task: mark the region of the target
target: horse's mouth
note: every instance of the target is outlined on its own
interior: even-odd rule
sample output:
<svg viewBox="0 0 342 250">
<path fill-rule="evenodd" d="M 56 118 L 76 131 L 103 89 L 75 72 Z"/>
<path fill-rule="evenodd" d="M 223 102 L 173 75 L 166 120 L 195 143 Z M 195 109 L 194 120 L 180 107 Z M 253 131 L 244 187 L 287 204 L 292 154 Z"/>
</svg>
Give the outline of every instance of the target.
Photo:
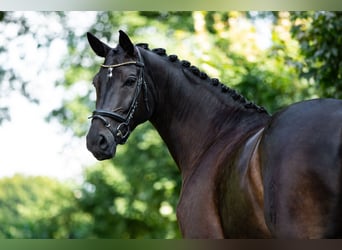
<svg viewBox="0 0 342 250">
<path fill-rule="evenodd" d="M 101 161 L 113 158 L 115 155 L 116 154 L 106 154 L 100 153 L 102 154 L 97 154 L 93 153 L 94 157 L 98 160 Z"/>
<path fill-rule="evenodd" d="M 114 147 L 114 144 L 111 148 L 105 151 L 92 151 L 90 150 L 94 156 L 97 160 L 101 161 L 113 158 L 115 156 L 116 152 L 116 144 Z"/>
<path fill-rule="evenodd" d="M 86 140 L 87 144 L 87 149 L 93 154 L 96 159 L 100 161 L 109 159 L 114 157 L 115 156 L 117 144 L 116 143 L 113 136 L 109 133 L 105 133 L 95 134 L 95 136 L 94 137 L 94 133 L 88 133 Z"/>
</svg>

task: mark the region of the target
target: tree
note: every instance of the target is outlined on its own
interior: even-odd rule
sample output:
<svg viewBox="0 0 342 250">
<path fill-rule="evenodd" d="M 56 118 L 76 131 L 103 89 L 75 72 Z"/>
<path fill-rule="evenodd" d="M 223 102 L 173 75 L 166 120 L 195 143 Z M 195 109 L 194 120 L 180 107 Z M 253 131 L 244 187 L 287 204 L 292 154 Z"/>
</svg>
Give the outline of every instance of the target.
<svg viewBox="0 0 342 250">
<path fill-rule="evenodd" d="M 299 47 L 297 42 L 291 38 L 289 18 L 288 12 L 275 13 L 265 12 L 252 14 L 247 12 L 230 12 L 227 16 L 227 25 L 224 24 L 221 18 L 216 18 L 216 27 L 215 38 L 215 47 L 209 51 L 212 55 L 224 53 L 224 58 L 220 60 L 214 57 L 210 57 L 207 61 L 218 62 L 216 68 L 222 67 L 221 80 L 239 91 L 250 100 L 255 102 L 259 105 L 265 106 L 270 113 L 274 112 L 289 104 L 311 97 L 312 93 L 307 81 L 299 79 L 294 63 L 302 60 L 299 54 Z M 270 34 L 269 40 L 264 38 L 258 42 L 257 24 L 257 20 L 265 22 L 263 29 L 269 30 Z M 225 17 L 224 13 L 219 13 L 221 17 Z"/>
<path fill-rule="evenodd" d="M 0 238 L 81 238 L 91 236 L 92 217 L 78 210 L 72 188 L 65 184 L 49 178 L 43 177 L 28 177 L 17 175 L 10 178 L 5 178 L 0 180 Z"/>
<path fill-rule="evenodd" d="M 337 17 L 330 17 L 328 21 L 319 17 L 316 26 L 310 26 L 308 20 L 313 20 L 310 13 L 295 14 L 300 17 L 301 23 L 294 13 L 282 12 L 277 13 L 263 12 L 208 12 L 204 11 L 186 12 L 133 12 L 97 12 L 94 22 L 90 24 L 88 30 L 114 46 L 117 40 L 117 30 L 122 29 L 128 33 L 134 42 L 148 42 L 151 48 L 164 47 L 169 54 L 176 53 L 182 59 L 188 60 L 212 77 L 220 78 L 222 82 L 239 91 L 250 100 L 264 106 L 272 113 L 293 102 L 312 97 L 321 93 L 312 87 L 319 79 L 318 75 L 322 73 L 317 66 L 316 58 L 310 48 L 303 47 L 304 42 L 315 37 L 312 33 L 315 28 L 324 30 L 323 20 L 327 21 L 334 30 L 338 30 Z M 164 144 L 150 123 L 138 127 L 130 137 L 126 145 L 119 147 L 115 159 L 102 162 L 87 168 L 81 187 L 72 194 L 69 189 L 64 190 L 58 200 L 63 197 L 70 202 L 66 210 L 54 205 L 57 214 L 49 214 L 40 221 L 44 223 L 54 217 L 53 224 L 62 225 L 58 218 L 67 218 L 79 225 L 82 230 L 74 232 L 71 225 L 65 233 L 55 232 L 45 225 L 43 230 L 37 229 L 34 237 L 92 237 L 131 238 L 172 238 L 180 236 L 175 216 L 176 205 L 181 186 L 179 173 Z M 73 13 L 45 13 L 37 12 L 38 17 L 50 17 L 59 22 L 63 28 L 59 33 L 50 32 L 38 25 L 32 27 L 26 14 L 0 13 L 0 25 L 14 23 L 18 30 L 12 37 L 7 37 L 0 46 L 0 57 L 7 50 L 7 46 L 15 37 L 26 35 L 33 38 L 38 50 L 48 47 L 54 39 L 61 39 L 66 42 L 68 53 L 61 66 L 65 74 L 56 83 L 56 87 L 64 89 L 67 94 L 60 107 L 56 107 L 50 114 L 49 119 L 56 119 L 68 130 L 72 131 L 78 137 L 84 136 L 89 126 L 88 116 L 94 108 L 94 91 L 91 81 L 103 60 L 96 57 L 87 44 L 85 33 L 69 24 Z M 29 93 L 27 84 L 16 69 L 8 69 L 5 64 L 0 64 L 0 71 L 5 72 L 1 77 L 10 85 L 0 85 L 4 89 Z M 269 45 L 262 47 L 258 41 L 257 23 L 261 18 L 268 23 L 270 32 Z M 37 223 L 38 217 L 31 213 L 23 218 L 33 224 Z M 305 73 L 317 72 L 306 78 L 299 78 L 297 67 Z M 334 51 L 327 64 L 336 63 Z M 19 223 L 19 228 L 25 222 L 12 220 L 8 225 Z M 326 88 L 334 88 L 334 93 L 338 93 L 337 88 L 328 84 Z M 30 197 L 32 191 L 24 193 L 23 197 Z M 39 204 L 39 209 L 48 210 L 45 206 Z M 327 54 L 323 53 L 320 59 L 320 64 Z M 38 197 L 26 202 L 37 202 Z M 89 17 L 87 13 L 81 13 L 85 18 Z M 311 50 L 309 54 L 305 52 L 305 48 Z M 31 237 L 28 233 L 21 237 Z M 20 234 L 6 235 L 15 237 Z M 12 201 L 9 206 L 15 207 Z M 79 214 L 74 208 L 80 209 Z M 339 37 L 332 35 L 338 41 Z M 33 183 L 31 179 L 24 180 Z M 22 203 L 27 198 L 21 198 Z"/>
<path fill-rule="evenodd" d="M 46 70 L 50 70 L 48 57 L 51 51 L 49 51 L 51 44 L 61 35 L 62 40 L 65 34 L 58 34 L 58 27 L 54 24 L 65 22 L 65 16 L 61 13 L 55 12 L 51 13 L 37 12 L 0 12 L 0 34 L 1 38 L 0 45 L 0 97 L 2 101 L 0 105 L 0 123 L 10 119 L 10 108 L 6 101 L 13 94 L 19 93 L 30 101 L 38 104 L 39 100 L 34 93 L 35 88 L 33 87 L 41 74 Z M 37 25 L 37 20 L 42 20 L 41 24 Z M 30 51 L 25 51 L 28 47 Z"/>
<path fill-rule="evenodd" d="M 342 98 L 342 40 L 341 36 L 342 30 L 342 12 L 337 12 L 321 11 L 319 12 L 295 12 L 291 13 L 292 27 L 291 31 L 295 39 L 299 42 L 302 55 L 304 56 L 304 61 L 296 63 L 301 76 L 313 82 L 320 96 L 327 97 Z"/>
<path fill-rule="evenodd" d="M 138 128 L 137 133 L 133 133 L 126 148 L 120 148 L 116 160 L 100 163 L 87 169 L 81 197 L 78 202 L 85 212 L 91 214 L 94 220 L 94 227 L 93 234 L 98 237 L 113 238 L 174 238 L 180 236 L 175 215 L 175 209 L 180 191 L 180 179 L 178 171 L 161 141 L 153 130 L 148 126 L 142 126 Z"/>
</svg>

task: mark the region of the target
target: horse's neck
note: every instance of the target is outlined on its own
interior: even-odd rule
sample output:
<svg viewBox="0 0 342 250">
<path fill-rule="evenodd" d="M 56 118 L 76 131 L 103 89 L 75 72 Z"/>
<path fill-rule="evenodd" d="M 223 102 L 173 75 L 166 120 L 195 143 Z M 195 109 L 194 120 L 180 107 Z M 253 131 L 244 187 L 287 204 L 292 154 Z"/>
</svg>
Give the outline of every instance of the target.
<svg viewBox="0 0 342 250">
<path fill-rule="evenodd" d="M 150 70 L 149 74 L 154 86 L 156 105 L 154 113 L 150 120 L 155 127 L 166 144 L 172 156 L 176 162 L 182 173 L 191 171 L 201 159 L 205 152 L 215 145 L 219 138 L 225 137 L 227 140 L 227 144 L 238 140 L 240 135 L 243 136 L 263 126 L 266 116 L 257 112 L 248 111 L 243 109 L 239 103 L 235 102 L 226 94 L 221 93 L 219 87 L 213 87 L 207 82 L 203 82 L 200 78 L 185 70 L 172 68 L 172 64 L 163 60 L 157 65 L 147 65 L 158 70 Z M 169 66 L 169 68 L 160 66 L 162 64 Z"/>
</svg>

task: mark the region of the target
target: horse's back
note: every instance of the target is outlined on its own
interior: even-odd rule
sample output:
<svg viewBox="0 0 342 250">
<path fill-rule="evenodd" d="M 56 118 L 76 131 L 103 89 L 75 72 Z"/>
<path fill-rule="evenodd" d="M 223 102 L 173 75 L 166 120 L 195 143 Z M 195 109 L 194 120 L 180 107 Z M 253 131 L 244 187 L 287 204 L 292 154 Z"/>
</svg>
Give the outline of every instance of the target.
<svg viewBox="0 0 342 250">
<path fill-rule="evenodd" d="M 338 237 L 342 236 L 341 224 L 342 218 L 341 187 L 340 188 L 342 153 L 341 149 L 342 127 L 342 101 L 331 99 L 318 99 L 294 104 L 274 115 L 264 132 L 259 149 L 260 153 L 265 196 L 264 202 L 266 223 L 275 237 L 296 237 L 307 238 Z"/>
</svg>

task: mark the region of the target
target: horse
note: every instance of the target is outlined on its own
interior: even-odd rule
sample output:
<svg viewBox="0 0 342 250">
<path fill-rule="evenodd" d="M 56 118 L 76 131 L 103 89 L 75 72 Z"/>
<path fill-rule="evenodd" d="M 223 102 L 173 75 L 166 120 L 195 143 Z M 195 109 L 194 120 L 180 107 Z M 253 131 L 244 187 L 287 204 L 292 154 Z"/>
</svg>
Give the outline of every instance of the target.
<svg viewBox="0 0 342 250">
<path fill-rule="evenodd" d="M 118 46 L 111 47 L 92 34 L 87 32 L 87 39 L 93 51 L 105 60 L 93 80 L 96 91 L 96 107 L 91 116 L 91 124 L 86 138 L 88 150 L 99 160 L 109 159 L 115 156 L 117 145 L 124 144 L 133 130 L 140 124 L 150 121 L 165 143 L 181 174 L 182 186 L 176 213 L 182 237 L 207 239 L 232 238 L 335 238 L 342 236 L 341 162 L 342 150 L 342 101 L 334 99 L 312 99 L 292 104 L 271 115 L 266 109 L 249 101 L 234 90 L 221 83 L 217 78 L 211 78 L 188 61 L 179 59 L 177 55 L 167 55 L 165 49 L 160 48 L 151 50 L 146 43 L 133 44 L 128 35 L 120 29 Z"/>
</svg>

